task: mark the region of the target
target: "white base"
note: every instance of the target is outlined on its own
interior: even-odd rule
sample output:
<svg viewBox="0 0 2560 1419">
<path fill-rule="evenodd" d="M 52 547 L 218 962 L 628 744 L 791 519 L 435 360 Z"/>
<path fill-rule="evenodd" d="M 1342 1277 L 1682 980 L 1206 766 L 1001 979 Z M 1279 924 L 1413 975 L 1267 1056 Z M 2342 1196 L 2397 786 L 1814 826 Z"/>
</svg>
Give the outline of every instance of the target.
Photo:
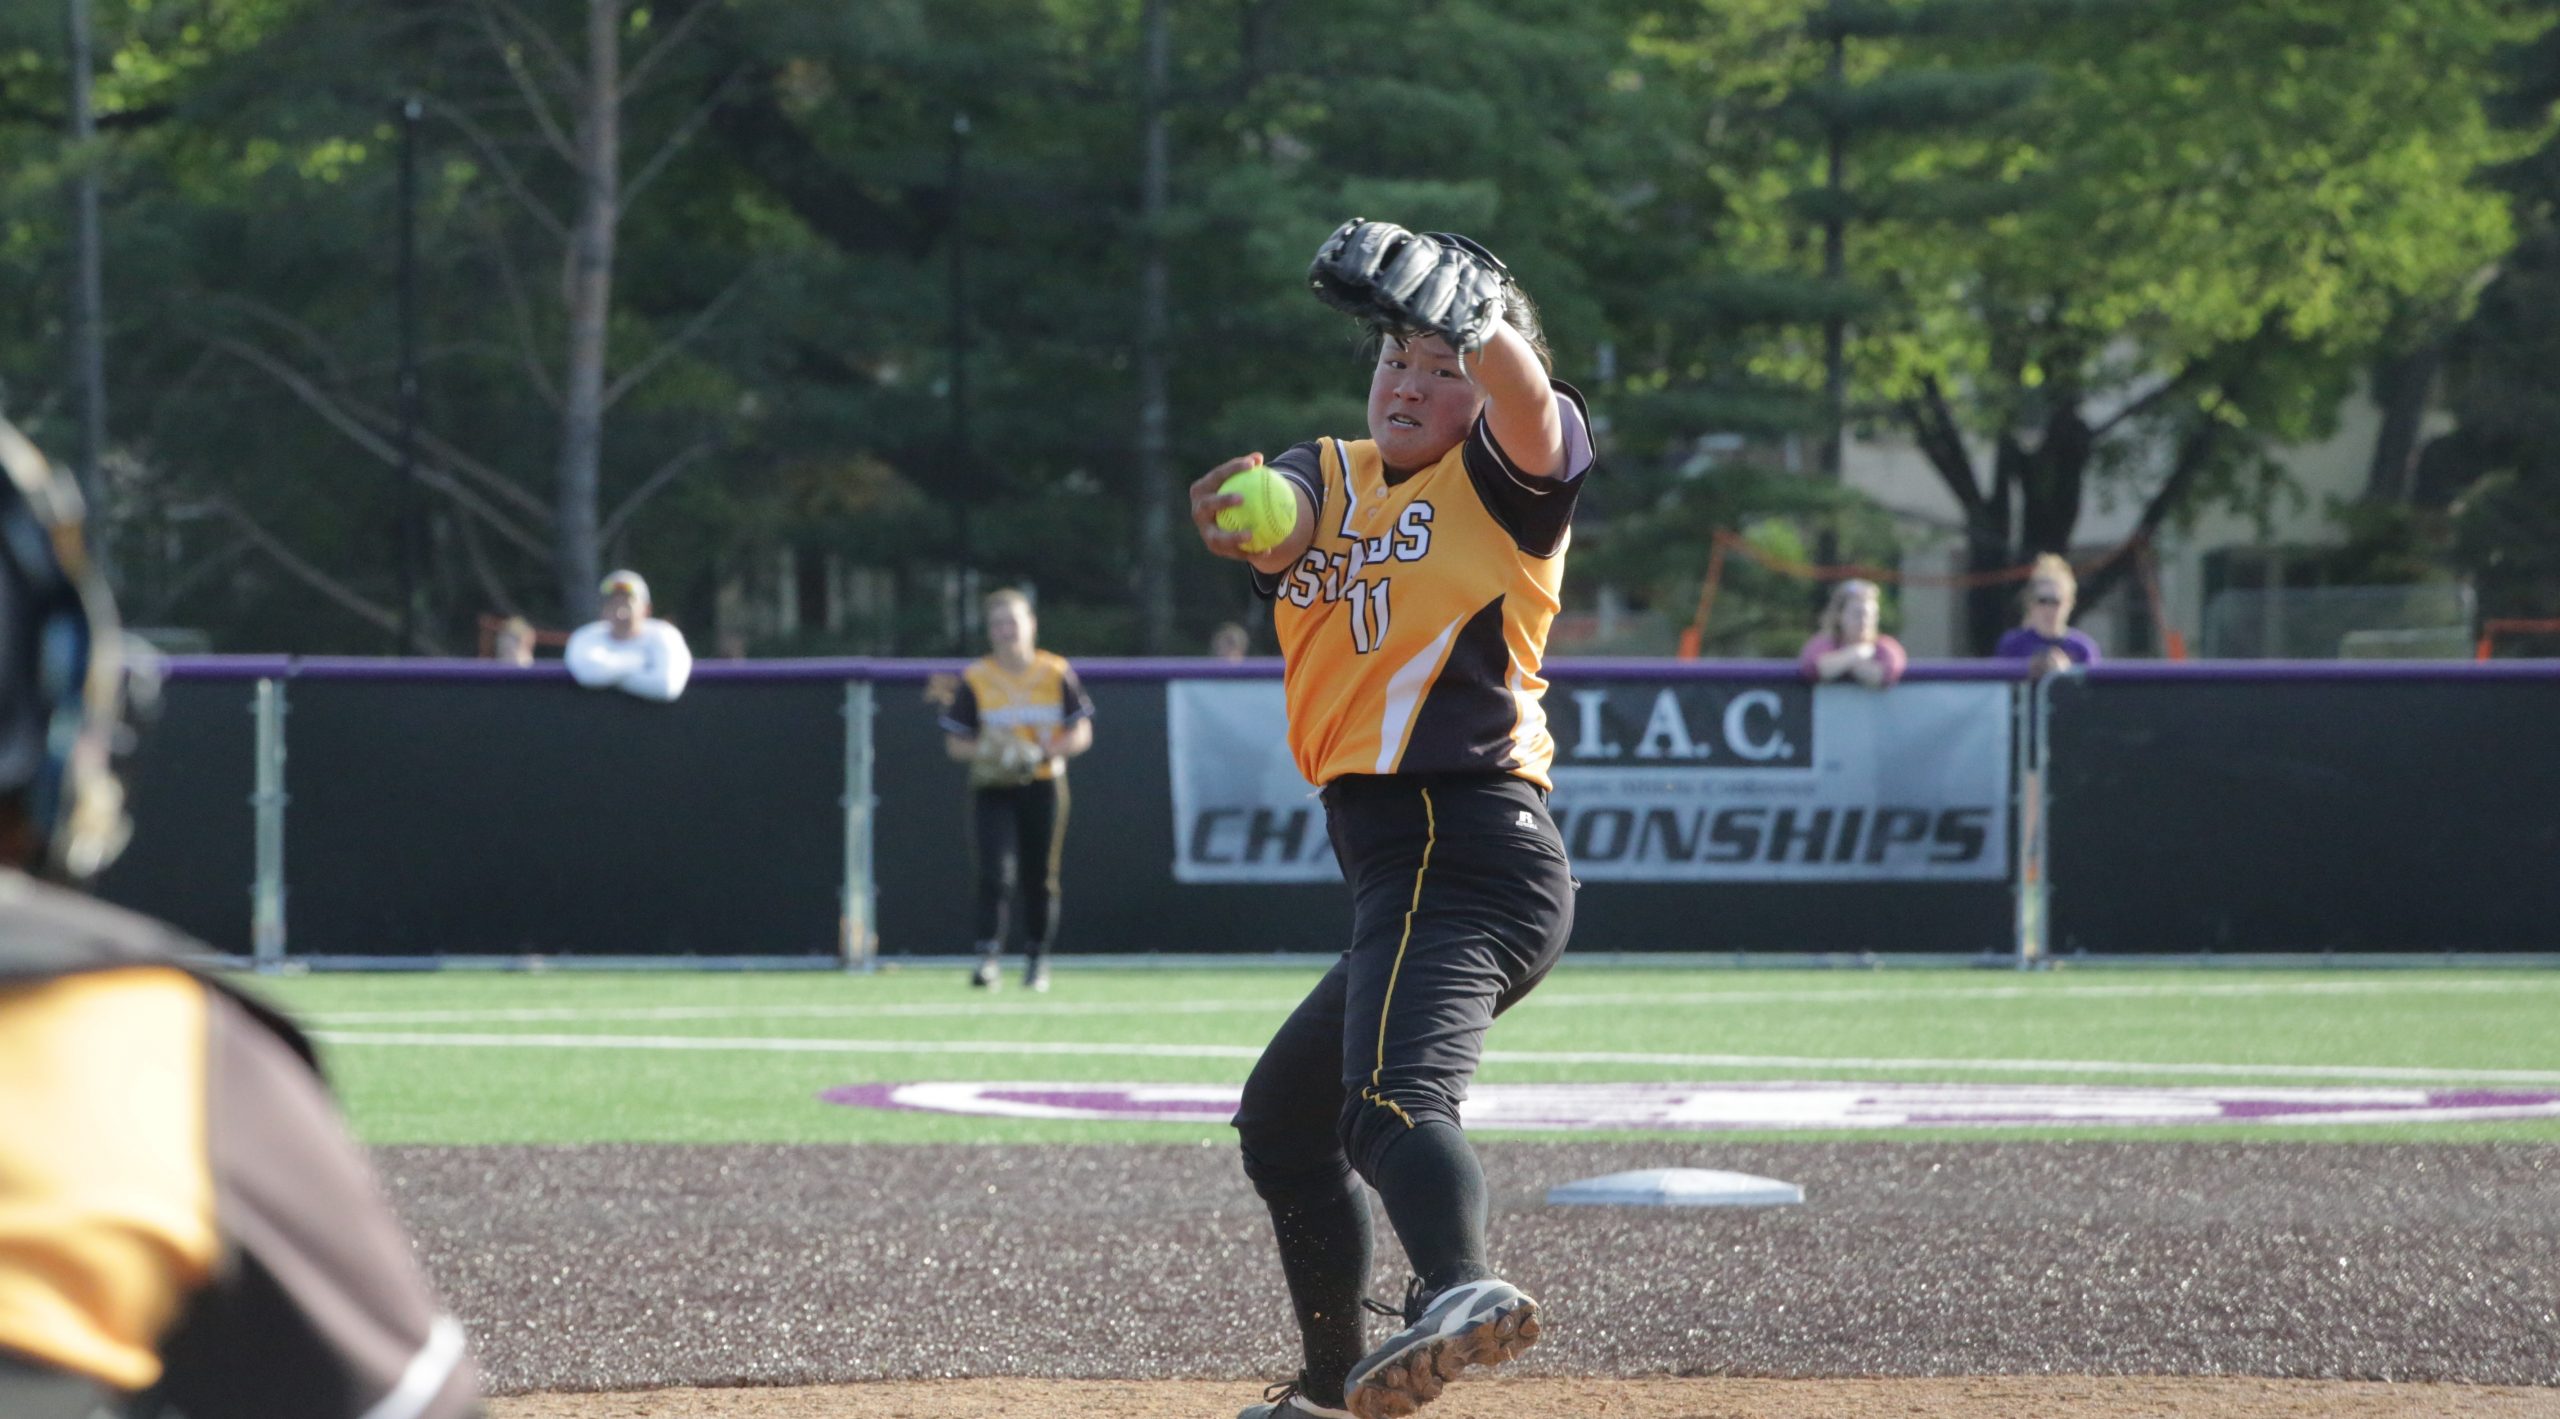
<svg viewBox="0 0 2560 1419">
<path fill-rule="evenodd" d="M 1550 1205 L 1687 1206 L 1751 1207 L 1802 1204 L 1805 1194 L 1800 1186 L 1774 1179 L 1735 1172 L 1687 1168 L 1660 1168 L 1630 1171 L 1582 1180 L 1549 1189 L 1546 1199 Z"/>
</svg>

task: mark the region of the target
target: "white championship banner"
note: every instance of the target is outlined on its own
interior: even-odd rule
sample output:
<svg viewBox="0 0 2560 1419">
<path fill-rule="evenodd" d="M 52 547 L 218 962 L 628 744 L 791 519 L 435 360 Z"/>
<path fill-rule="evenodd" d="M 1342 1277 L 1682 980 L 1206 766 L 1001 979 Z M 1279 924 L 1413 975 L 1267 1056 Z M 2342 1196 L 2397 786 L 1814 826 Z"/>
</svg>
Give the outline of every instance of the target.
<svg viewBox="0 0 2560 1419">
<path fill-rule="evenodd" d="M 1557 743 L 1553 808 L 1578 877 L 1595 882 L 2000 881 L 2010 870 L 2010 686 L 1998 683 L 1909 683 L 1883 691 L 1792 682 L 1568 680 L 1544 697 Z M 1318 801 L 1287 753 L 1283 693 L 1277 680 L 1174 681 L 1166 687 L 1177 881 L 1188 883 L 1282 883 L 1338 880 Z"/>
</svg>

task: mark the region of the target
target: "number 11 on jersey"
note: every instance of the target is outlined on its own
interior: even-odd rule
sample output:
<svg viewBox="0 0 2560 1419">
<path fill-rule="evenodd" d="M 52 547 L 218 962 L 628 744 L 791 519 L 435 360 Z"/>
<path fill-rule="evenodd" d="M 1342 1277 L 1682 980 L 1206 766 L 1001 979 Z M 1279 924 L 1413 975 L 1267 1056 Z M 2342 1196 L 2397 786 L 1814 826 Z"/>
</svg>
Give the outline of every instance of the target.
<svg viewBox="0 0 2560 1419">
<path fill-rule="evenodd" d="M 1349 621 L 1356 654 L 1366 654 L 1376 649 L 1387 637 L 1389 625 L 1390 579 L 1382 579 L 1368 586 L 1356 583 L 1349 590 Z"/>
</svg>

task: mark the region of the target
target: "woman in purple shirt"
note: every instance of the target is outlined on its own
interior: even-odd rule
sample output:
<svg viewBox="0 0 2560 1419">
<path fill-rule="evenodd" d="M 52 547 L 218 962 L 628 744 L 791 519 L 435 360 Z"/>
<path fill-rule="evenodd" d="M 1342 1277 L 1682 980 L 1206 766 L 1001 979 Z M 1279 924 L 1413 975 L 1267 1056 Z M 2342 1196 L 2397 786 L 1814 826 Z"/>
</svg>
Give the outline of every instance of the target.
<svg viewBox="0 0 2560 1419">
<path fill-rule="evenodd" d="M 2006 632 L 1995 647 L 1995 658 L 2028 660 L 2031 678 L 2077 666 L 2095 665 L 2102 655 L 2094 638 L 2067 625 L 2076 597 L 2076 578 L 2066 559 L 2050 553 L 2037 557 L 2027 586 L 2023 624 Z"/>
</svg>

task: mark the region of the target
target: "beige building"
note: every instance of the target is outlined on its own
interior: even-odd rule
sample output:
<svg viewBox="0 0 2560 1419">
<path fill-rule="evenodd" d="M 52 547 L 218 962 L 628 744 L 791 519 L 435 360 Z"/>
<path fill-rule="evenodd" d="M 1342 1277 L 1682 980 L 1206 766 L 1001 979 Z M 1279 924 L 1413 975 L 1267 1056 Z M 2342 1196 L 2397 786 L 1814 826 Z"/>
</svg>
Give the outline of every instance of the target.
<svg viewBox="0 0 2560 1419">
<path fill-rule="evenodd" d="M 2159 585 L 2166 619 L 2194 656 L 2461 656 L 2469 651 L 2471 614 L 2467 587 L 2347 588 L 2317 584 L 2318 553 L 2344 541 L 2331 509 L 2362 494 L 2381 421 L 2381 409 L 2359 392 L 2343 405 L 2331 437 L 2280 452 L 2289 486 L 2277 494 L 2262 523 L 2256 514 L 2218 509 L 2164 528 L 2156 538 Z M 1959 506 L 1935 471 L 1907 439 L 1890 434 L 1852 441 L 1844 462 L 1844 479 L 1891 511 L 1904 526 L 1907 574 L 1945 575 L 1964 571 Z M 2076 538 L 2075 561 L 2100 557 L 2130 536 L 2157 479 L 2101 484 L 2090 489 Z M 1900 594 L 1900 638 L 1915 656 L 1940 657 L 1961 654 L 1962 591 L 1908 586 Z M 2128 584 L 2077 621 L 2109 649 L 2162 654 L 2142 599 Z"/>
</svg>

